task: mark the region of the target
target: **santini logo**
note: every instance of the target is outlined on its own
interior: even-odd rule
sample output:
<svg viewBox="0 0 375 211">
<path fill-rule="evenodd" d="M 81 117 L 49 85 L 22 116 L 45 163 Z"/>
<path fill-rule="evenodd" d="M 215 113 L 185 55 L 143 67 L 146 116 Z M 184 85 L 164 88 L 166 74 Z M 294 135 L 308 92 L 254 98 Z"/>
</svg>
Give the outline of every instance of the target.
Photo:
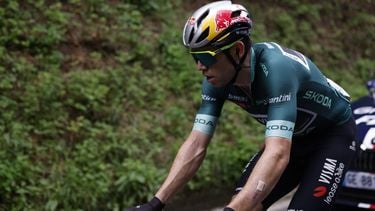
<svg viewBox="0 0 375 211">
<path fill-rule="evenodd" d="M 291 93 L 287 94 L 286 94 L 275 97 L 269 99 L 269 104 L 284 102 L 290 101 L 291 99 Z"/>
<path fill-rule="evenodd" d="M 203 100 L 208 101 L 216 101 L 216 98 L 203 94 L 201 95 Z"/>
</svg>

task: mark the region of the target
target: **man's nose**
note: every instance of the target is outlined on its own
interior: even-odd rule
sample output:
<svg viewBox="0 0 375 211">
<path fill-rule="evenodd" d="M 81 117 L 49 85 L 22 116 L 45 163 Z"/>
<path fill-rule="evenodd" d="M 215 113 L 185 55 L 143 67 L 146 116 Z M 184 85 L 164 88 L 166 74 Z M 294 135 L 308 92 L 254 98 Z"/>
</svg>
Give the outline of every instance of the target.
<svg viewBox="0 0 375 211">
<path fill-rule="evenodd" d="M 197 67 L 199 71 L 202 71 L 207 70 L 207 67 L 204 65 L 198 60 L 197 63 Z"/>
</svg>

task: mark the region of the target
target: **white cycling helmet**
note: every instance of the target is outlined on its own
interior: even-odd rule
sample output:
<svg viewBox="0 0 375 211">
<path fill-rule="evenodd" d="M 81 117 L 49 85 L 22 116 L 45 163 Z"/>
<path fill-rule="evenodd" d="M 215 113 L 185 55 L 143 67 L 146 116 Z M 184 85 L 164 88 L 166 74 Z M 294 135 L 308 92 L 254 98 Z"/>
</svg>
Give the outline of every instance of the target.
<svg viewBox="0 0 375 211">
<path fill-rule="evenodd" d="M 249 13 L 242 5 L 234 4 L 230 1 L 219 1 L 210 3 L 196 10 L 186 23 L 183 32 L 183 43 L 186 47 L 192 49 L 190 50 L 203 48 L 216 49 L 234 42 L 244 37 L 250 36 L 252 25 L 252 21 Z"/>
</svg>

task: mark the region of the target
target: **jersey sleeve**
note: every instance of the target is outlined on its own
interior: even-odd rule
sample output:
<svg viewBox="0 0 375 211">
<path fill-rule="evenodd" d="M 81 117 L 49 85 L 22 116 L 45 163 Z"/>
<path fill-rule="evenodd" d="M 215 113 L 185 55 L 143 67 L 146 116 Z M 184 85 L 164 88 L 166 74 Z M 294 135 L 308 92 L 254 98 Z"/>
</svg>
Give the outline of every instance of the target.
<svg viewBox="0 0 375 211">
<path fill-rule="evenodd" d="M 267 113 L 268 119 L 267 119 L 265 135 L 267 137 L 273 136 L 286 138 L 290 140 L 292 139 L 297 113 L 297 94 L 299 83 L 295 73 L 293 65 L 284 60 L 282 55 L 277 55 L 276 57 L 264 64 L 270 71 L 266 80 L 265 79 L 266 87 L 266 91 L 268 98 L 268 109 Z"/>
<path fill-rule="evenodd" d="M 199 131 L 211 136 L 212 136 L 215 130 L 218 120 L 220 116 L 227 92 L 226 88 L 218 88 L 211 85 L 205 79 L 202 84 L 202 91 L 201 95 L 202 99 L 200 107 L 196 115 L 193 127 L 193 130 Z"/>
</svg>

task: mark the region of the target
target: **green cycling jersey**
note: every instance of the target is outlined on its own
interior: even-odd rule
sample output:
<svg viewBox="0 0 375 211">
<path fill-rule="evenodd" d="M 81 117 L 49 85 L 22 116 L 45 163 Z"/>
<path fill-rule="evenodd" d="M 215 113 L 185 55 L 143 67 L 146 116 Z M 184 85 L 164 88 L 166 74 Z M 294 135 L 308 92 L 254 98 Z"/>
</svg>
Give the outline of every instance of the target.
<svg viewBox="0 0 375 211">
<path fill-rule="evenodd" d="M 286 138 L 291 140 L 293 136 L 301 136 L 325 129 L 331 125 L 337 125 L 345 123 L 351 116 L 351 110 L 348 94 L 340 87 L 332 81 L 325 77 L 313 62 L 302 54 L 294 50 L 283 47 L 276 43 L 268 42 L 254 44 L 251 49 L 251 67 L 249 68 L 251 85 L 246 88 L 237 86 L 232 84 L 224 87 L 215 87 L 209 83 L 206 79 L 203 80 L 202 89 L 202 102 L 195 119 L 193 130 L 197 130 L 209 135 L 213 134 L 223 106 L 226 100 L 231 101 L 240 106 L 259 122 L 265 125 L 265 137 L 276 136 Z"/>
</svg>

